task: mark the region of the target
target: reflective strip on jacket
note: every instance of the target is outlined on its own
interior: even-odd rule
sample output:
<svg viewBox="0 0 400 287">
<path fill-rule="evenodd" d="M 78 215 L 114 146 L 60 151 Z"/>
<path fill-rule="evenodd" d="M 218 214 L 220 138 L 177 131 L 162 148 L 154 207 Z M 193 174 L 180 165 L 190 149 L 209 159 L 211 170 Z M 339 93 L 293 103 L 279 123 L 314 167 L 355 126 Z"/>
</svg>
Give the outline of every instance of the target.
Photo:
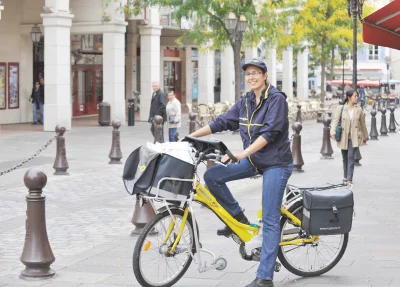
<svg viewBox="0 0 400 287">
<path fill-rule="evenodd" d="M 292 154 L 290 148 L 290 142 L 288 136 L 289 123 L 288 118 L 288 105 L 286 101 L 286 95 L 274 87 L 269 84 L 262 92 L 259 105 L 256 106 L 254 91 L 248 92 L 245 96 L 238 100 L 230 110 L 216 118 L 210 125 L 212 133 L 228 130 L 235 130 L 240 129 L 240 133 L 243 143 L 244 150 L 260 136 L 262 136 L 269 143 L 260 150 L 249 157 L 250 162 L 261 172 L 269 168 L 283 166 L 292 163 Z"/>
</svg>

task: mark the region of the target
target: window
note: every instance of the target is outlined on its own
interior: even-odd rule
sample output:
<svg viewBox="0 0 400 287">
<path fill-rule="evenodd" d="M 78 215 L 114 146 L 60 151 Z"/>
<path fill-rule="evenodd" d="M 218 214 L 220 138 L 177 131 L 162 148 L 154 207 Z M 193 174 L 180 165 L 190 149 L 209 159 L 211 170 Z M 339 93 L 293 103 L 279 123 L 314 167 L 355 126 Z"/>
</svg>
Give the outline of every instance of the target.
<svg viewBox="0 0 400 287">
<path fill-rule="evenodd" d="M 369 60 L 379 60 L 379 46 L 377 45 L 370 45 L 369 48 Z"/>
</svg>

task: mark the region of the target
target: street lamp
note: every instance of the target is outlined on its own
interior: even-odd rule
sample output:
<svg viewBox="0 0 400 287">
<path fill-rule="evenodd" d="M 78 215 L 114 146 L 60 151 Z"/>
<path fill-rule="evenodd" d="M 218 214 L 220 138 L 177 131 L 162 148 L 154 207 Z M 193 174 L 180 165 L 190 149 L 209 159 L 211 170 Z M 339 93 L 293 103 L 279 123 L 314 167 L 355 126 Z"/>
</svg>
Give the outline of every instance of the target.
<svg viewBox="0 0 400 287">
<path fill-rule="evenodd" d="M 386 58 L 385 56 L 385 62 L 387 66 L 387 92 L 388 96 L 390 94 L 389 81 L 389 67 L 391 63 L 391 59 L 388 55 Z"/>
<path fill-rule="evenodd" d="M 343 96 L 342 98 L 344 98 L 344 93 L 345 86 L 344 81 L 344 64 L 346 59 L 347 53 L 345 52 L 341 52 L 342 68 L 342 90 L 343 88 L 342 92 L 343 92 L 342 96 Z"/>
<path fill-rule="evenodd" d="M 362 10 L 364 2 L 364 0 L 347 0 L 348 4 L 348 15 L 353 18 L 353 71 L 353 76 L 352 80 L 353 84 L 352 86 L 355 91 L 357 87 L 357 16 L 361 22 L 362 18 Z"/>
<path fill-rule="evenodd" d="M 39 44 L 41 39 L 42 33 L 39 26 L 38 28 L 37 24 L 35 24 L 32 28 L 30 34 L 31 34 L 31 38 L 35 49 L 34 62 L 33 66 L 34 74 L 35 75 L 36 73 L 36 60 L 38 52 L 38 44 Z M 36 81 L 35 77 L 34 75 L 34 79 L 32 80 Z"/>
<path fill-rule="evenodd" d="M 235 88 L 236 100 L 240 98 L 240 54 L 241 46 L 243 38 L 243 35 L 248 25 L 248 21 L 244 15 L 240 15 L 239 20 L 235 13 L 231 11 L 227 15 L 227 17 L 223 20 L 234 54 L 235 76 Z"/>
</svg>

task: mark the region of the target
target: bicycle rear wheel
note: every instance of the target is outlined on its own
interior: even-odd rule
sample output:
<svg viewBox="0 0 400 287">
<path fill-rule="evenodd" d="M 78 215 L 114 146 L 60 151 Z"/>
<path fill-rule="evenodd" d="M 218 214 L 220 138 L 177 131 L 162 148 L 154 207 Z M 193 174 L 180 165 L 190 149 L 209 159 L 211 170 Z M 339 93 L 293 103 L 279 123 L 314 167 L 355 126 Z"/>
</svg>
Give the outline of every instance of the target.
<svg viewBox="0 0 400 287">
<path fill-rule="evenodd" d="M 289 271 L 296 275 L 304 277 L 309 277 L 322 275 L 332 269 L 341 259 L 346 249 L 348 241 L 348 232 L 347 234 L 335 235 L 319 236 L 319 240 L 315 244 L 299 245 L 295 245 L 279 246 L 278 257 L 283 266 Z M 299 227 L 293 225 L 290 219 L 283 217 L 281 219 L 281 241 L 291 238 L 292 239 L 305 239 L 311 237 L 310 235 L 306 236 L 304 231 Z M 302 202 L 298 202 L 288 209 L 294 215 L 301 220 L 302 218 L 302 210 L 303 206 Z"/>
<path fill-rule="evenodd" d="M 136 243 L 133 256 L 133 270 L 136 278 L 141 285 L 145 287 L 169 287 L 176 283 L 185 273 L 189 267 L 192 261 L 192 257 L 188 250 L 195 251 L 195 245 L 194 232 L 192 226 L 192 218 L 189 214 L 184 226 L 181 238 L 178 244 L 173 252 L 169 252 L 174 242 L 178 235 L 174 228 L 165 242 L 167 232 L 173 220 L 167 209 L 163 212 L 158 214 L 145 226 Z M 175 218 L 176 227 L 180 227 L 183 217 L 184 211 L 179 209 L 172 209 L 171 212 Z M 154 230 L 159 233 L 155 235 L 151 235 Z"/>
</svg>

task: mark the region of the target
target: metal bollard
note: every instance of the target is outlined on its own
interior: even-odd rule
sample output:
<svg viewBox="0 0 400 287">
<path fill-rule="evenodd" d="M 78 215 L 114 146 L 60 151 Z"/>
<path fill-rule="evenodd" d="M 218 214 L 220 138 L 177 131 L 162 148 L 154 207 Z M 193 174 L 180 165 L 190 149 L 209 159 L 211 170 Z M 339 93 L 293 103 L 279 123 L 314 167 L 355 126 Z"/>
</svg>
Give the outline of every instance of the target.
<svg viewBox="0 0 400 287">
<path fill-rule="evenodd" d="M 332 112 L 330 109 L 328 112 L 327 110 L 328 117 L 331 118 L 332 118 Z"/>
<path fill-rule="evenodd" d="M 45 196 L 42 195 L 42 191 L 47 182 L 47 177 L 43 172 L 36 168 L 32 168 L 27 171 L 24 176 L 24 184 L 29 190 L 29 195 L 26 196 L 27 206 L 26 232 L 24 245 L 20 261 L 25 265 L 25 269 L 20 273 L 20 278 L 25 279 L 37 279 L 50 277 L 55 275 L 55 272 L 49 267 L 55 260 L 47 235 L 45 211 Z"/>
<path fill-rule="evenodd" d="M 355 166 L 361 166 L 360 160 L 362 159 L 361 153 L 360 152 L 360 148 L 357 148 L 354 159 Z"/>
<path fill-rule="evenodd" d="M 377 109 L 380 113 L 381 109 L 381 100 L 382 99 L 378 98 L 378 105 Z"/>
<path fill-rule="evenodd" d="M 66 148 L 64 134 L 66 130 L 63 126 L 57 125 L 55 129 L 56 133 L 58 134 L 56 138 L 56 156 L 55 161 L 53 167 L 55 170 L 54 175 L 68 175 L 70 174 L 66 171 L 69 167 L 66 155 Z"/>
<path fill-rule="evenodd" d="M 391 112 L 390 116 L 389 127 L 389 132 L 391 133 L 395 133 L 396 131 L 395 119 L 394 114 L 395 109 L 394 106 L 391 105 L 389 108 L 390 112 Z"/>
<path fill-rule="evenodd" d="M 323 116 L 322 118 L 323 112 L 322 111 L 318 111 L 317 114 L 317 123 L 322 123 L 323 121 Z"/>
<path fill-rule="evenodd" d="M 189 113 L 189 135 L 193 133 L 194 131 L 195 133 L 196 128 L 196 124 L 195 120 L 196 118 L 196 114 L 192 113 Z"/>
<path fill-rule="evenodd" d="M 292 147 L 293 167 L 293 171 L 298 172 L 303 172 L 302 165 L 303 167 L 304 163 L 302 156 L 301 147 L 301 137 L 300 133 L 302 129 L 302 125 L 300 122 L 297 122 L 293 123 L 292 128 L 293 129 L 295 133 L 293 138 Z"/>
<path fill-rule="evenodd" d="M 110 160 L 109 164 L 122 164 L 121 160 L 122 156 L 120 141 L 120 132 L 118 129 L 120 128 L 121 124 L 120 120 L 117 119 L 112 121 L 113 130 L 112 133 L 112 146 L 109 155 Z"/>
<path fill-rule="evenodd" d="M 330 126 L 332 119 L 329 117 L 323 119 L 324 128 L 323 129 L 323 140 L 322 147 L 320 153 L 322 154 L 321 159 L 333 159 L 332 154 L 333 154 L 333 150 L 331 145 L 330 136 Z"/>
<path fill-rule="evenodd" d="M 136 235 L 140 234 L 147 223 L 155 216 L 155 212 L 153 208 L 148 202 L 144 200 L 141 202 L 140 198 L 137 196 L 136 202 L 133 215 L 131 221 L 132 224 L 135 225 L 135 229 L 131 232 L 131 235 Z M 149 234 L 154 235 L 158 233 L 155 229 Z"/>
<path fill-rule="evenodd" d="M 303 123 L 302 122 L 301 109 L 301 105 L 297 105 L 297 110 L 298 108 L 295 122 Z"/>
<path fill-rule="evenodd" d="M 378 140 L 378 136 L 379 136 L 377 129 L 376 116 L 377 112 L 374 108 L 371 112 L 371 116 L 372 116 L 371 120 L 371 124 L 370 139 L 373 140 Z"/>
<path fill-rule="evenodd" d="M 154 128 L 154 143 L 158 142 L 161 143 L 162 143 L 162 139 L 163 125 L 162 127 L 163 118 L 160 116 L 156 115 L 153 120 Z"/>
<path fill-rule="evenodd" d="M 386 123 L 386 110 L 387 112 L 386 108 L 382 107 L 384 108 L 381 108 L 382 117 L 381 118 L 381 122 L 380 135 L 383 136 L 389 136 L 387 135 L 388 131 Z"/>
</svg>

